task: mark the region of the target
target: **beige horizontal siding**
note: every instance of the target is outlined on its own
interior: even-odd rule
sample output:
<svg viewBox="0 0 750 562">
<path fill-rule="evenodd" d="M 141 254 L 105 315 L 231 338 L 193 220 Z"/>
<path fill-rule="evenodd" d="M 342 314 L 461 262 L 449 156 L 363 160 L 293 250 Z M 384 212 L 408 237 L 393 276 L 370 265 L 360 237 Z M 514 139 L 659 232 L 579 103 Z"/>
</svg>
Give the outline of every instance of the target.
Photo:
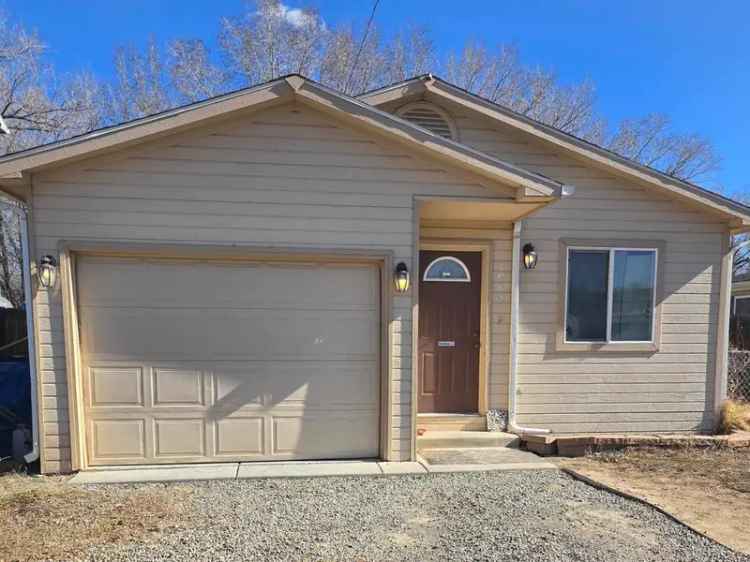
<svg viewBox="0 0 750 562">
<path fill-rule="evenodd" d="M 490 360 L 489 407 L 495 409 L 507 409 L 508 394 L 510 336 L 510 320 L 511 272 L 510 267 L 512 260 L 512 226 L 508 224 L 506 230 L 493 239 L 493 250 L 491 304 L 491 339 Z"/>
<path fill-rule="evenodd" d="M 539 211 L 524 221 L 523 242 L 533 242 L 540 257 L 536 270 L 521 272 L 519 343 L 519 422 L 523 425 L 549 428 L 558 433 L 599 432 L 694 431 L 711 427 L 711 405 L 719 298 L 722 239 L 727 235 L 727 225 L 705 213 L 577 161 L 520 132 L 498 126 L 455 105 L 431 97 L 453 116 L 462 142 L 520 166 L 575 186 L 575 194 Z M 666 242 L 661 347 L 657 353 L 556 352 L 555 334 L 562 321 L 559 315 L 561 274 L 559 264 L 560 238 L 632 240 L 639 238 Z M 509 300 L 508 293 L 493 293 L 493 321 L 499 321 L 505 316 Z M 506 363 L 505 340 L 494 342 L 503 349 L 493 348 L 492 368 L 502 368 Z M 504 250 L 496 256 L 495 273 L 510 271 L 510 258 L 502 264 Z"/>
<path fill-rule="evenodd" d="M 455 172 L 339 124 L 309 109 L 288 105 L 218 127 L 198 129 L 127 150 L 42 173 L 35 177 L 32 196 L 36 254 L 55 253 L 60 240 L 93 239 L 102 241 L 169 242 L 192 244 L 240 244 L 282 247 L 357 248 L 392 252 L 395 259 L 413 263 L 413 199 L 415 195 L 438 195 L 508 197 L 512 192 L 491 191 L 461 172 Z M 40 369 L 43 415 L 44 471 L 69 471 L 70 461 L 65 355 L 60 297 L 39 293 L 35 303 L 40 331 Z M 390 369 L 393 393 L 391 450 L 395 459 L 409 458 L 411 447 L 411 296 L 393 298 L 391 332 L 393 340 Z"/>
</svg>

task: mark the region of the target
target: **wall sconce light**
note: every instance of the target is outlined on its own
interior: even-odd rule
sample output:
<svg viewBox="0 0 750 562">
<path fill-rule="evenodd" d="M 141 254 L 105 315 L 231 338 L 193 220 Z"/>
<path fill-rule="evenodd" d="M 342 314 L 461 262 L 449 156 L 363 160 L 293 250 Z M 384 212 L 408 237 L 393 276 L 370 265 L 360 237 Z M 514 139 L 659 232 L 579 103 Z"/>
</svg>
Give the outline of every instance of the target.
<svg viewBox="0 0 750 562">
<path fill-rule="evenodd" d="M 394 273 L 394 284 L 395 288 L 398 293 L 405 293 L 409 289 L 410 281 L 410 277 L 408 269 L 404 262 L 397 263 Z"/>
<path fill-rule="evenodd" d="M 537 254 L 534 247 L 531 243 L 526 243 L 523 248 L 523 265 L 527 270 L 536 268 L 537 263 Z"/>
<path fill-rule="evenodd" d="M 41 287 L 48 290 L 55 286 L 57 277 L 57 261 L 52 255 L 44 255 L 40 260 L 37 273 L 38 280 Z"/>
</svg>

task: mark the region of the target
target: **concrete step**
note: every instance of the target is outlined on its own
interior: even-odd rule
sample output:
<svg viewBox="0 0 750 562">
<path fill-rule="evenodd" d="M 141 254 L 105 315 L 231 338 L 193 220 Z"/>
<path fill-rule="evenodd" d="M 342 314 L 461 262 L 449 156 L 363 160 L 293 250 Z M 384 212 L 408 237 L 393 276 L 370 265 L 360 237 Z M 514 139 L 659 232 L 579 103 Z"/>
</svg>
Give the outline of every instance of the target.
<svg viewBox="0 0 750 562">
<path fill-rule="evenodd" d="M 486 431 L 486 416 L 482 416 L 477 414 L 419 414 L 417 417 L 417 429 L 424 429 L 428 431 Z"/>
<path fill-rule="evenodd" d="M 508 447 L 515 448 L 519 446 L 520 438 L 516 435 L 502 432 L 462 431 L 431 431 L 427 430 L 423 435 L 417 437 L 417 450 L 438 449 L 469 448 L 502 447 Z"/>
</svg>

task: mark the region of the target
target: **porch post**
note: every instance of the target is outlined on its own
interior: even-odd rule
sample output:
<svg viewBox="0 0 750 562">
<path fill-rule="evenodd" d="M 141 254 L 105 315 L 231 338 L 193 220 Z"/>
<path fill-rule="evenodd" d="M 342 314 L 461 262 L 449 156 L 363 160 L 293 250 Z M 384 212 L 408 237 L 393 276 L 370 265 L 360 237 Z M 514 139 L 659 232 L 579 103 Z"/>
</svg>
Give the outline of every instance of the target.
<svg viewBox="0 0 750 562">
<path fill-rule="evenodd" d="M 418 358 L 419 336 L 418 332 L 419 322 L 419 259 L 421 228 L 420 220 L 421 214 L 421 200 L 413 198 L 413 235 L 411 271 L 411 286 L 412 308 L 411 323 L 412 345 L 410 372 L 411 396 L 411 421 L 410 428 L 411 432 L 410 461 L 417 461 L 417 426 L 418 404 Z"/>
</svg>

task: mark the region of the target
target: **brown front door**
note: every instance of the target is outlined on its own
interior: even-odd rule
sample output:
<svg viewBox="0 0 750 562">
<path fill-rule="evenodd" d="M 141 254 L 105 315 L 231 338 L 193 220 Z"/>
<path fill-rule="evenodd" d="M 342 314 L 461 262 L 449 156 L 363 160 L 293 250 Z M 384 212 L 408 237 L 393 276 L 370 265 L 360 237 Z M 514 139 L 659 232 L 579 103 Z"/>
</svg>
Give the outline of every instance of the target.
<svg viewBox="0 0 750 562">
<path fill-rule="evenodd" d="M 478 411 L 481 291 L 481 252 L 459 252 L 421 251 L 420 256 L 419 328 L 419 382 L 418 413 L 474 413 Z"/>
</svg>

